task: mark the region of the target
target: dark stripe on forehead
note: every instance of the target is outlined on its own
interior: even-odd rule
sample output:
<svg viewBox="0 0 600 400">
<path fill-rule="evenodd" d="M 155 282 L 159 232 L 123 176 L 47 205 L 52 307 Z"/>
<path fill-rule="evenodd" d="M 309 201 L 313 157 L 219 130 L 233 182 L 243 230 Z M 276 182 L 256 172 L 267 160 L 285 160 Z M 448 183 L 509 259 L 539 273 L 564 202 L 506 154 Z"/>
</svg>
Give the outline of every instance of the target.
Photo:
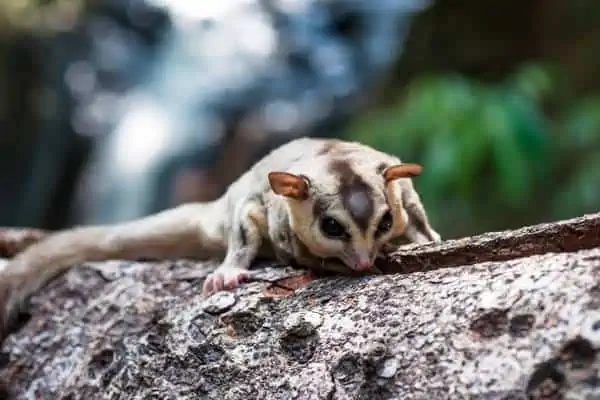
<svg viewBox="0 0 600 400">
<path fill-rule="evenodd" d="M 323 144 L 316 154 L 319 155 L 323 155 L 327 154 L 333 156 L 345 156 L 355 152 L 358 150 L 356 146 L 353 145 L 338 139 L 327 139 L 323 141 Z"/>
<path fill-rule="evenodd" d="M 333 160 L 329 166 L 331 173 L 338 177 L 339 181 L 339 191 L 342 203 L 345 208 L 361 230 L 365 231 L 368 229 L 370 221 L 374 212 L 373 195 L 373 190 L 352 168 L 348 161 L 340 159 L 338 160 Z"/>
<path fill-rule="evenodd" d="M 339 141 L 334 139 L 328 139 L 330 140 L 325 140 L 321 148 L 318 150 L 317 155 L 322 155 L 330 153 L 339 143 Z"/>
</svg>

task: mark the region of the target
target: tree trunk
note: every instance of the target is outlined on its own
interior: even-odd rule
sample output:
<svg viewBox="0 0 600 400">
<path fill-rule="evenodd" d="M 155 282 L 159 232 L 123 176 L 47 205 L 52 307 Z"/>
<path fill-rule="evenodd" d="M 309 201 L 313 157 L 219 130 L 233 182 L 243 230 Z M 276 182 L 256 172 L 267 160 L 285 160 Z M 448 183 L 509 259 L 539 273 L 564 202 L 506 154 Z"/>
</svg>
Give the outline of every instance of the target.
<svg viewBox="0 0 600 400">
<path fill-rule="evenodd" d="M 600 213 L 575 219 L 423 246 L 408 246 L 391 255 L 380 267 L 388 274 L 361 278 L 337 277 L 314 279 L 295 269 L 266 268 L 258 279 L 232 292 L 222 292 L 205 299 L 201 295 L 201 277 L 194 280 L 181 278 L 191 270 L 207 273 L 211 266 L 188 262 L 163 263 L 111 262 L 87 264 L 58 278 L 32 299 L 29 320 L 4 342 L 0 365 L 5 394 L 20 399 L 433 399 L 483 398 L 488 399 L 562 398 L 568 395 L 600 397 L 597 349 L 600 343 Z"/>
</svg>

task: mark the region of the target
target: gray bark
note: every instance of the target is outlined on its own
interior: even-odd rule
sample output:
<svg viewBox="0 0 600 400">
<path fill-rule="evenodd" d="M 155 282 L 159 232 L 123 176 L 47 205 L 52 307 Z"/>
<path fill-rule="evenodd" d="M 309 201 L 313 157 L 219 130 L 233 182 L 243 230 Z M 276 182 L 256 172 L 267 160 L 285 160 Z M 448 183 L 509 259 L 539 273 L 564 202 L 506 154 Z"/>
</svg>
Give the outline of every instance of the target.
<svg viewBox="0 0 600 400">
<path fill-rule="evenodd" d="M 600 213 L 571 220 L 429 245 L 407 247 L 391 255 L 380 267 L 388 274 L 362 277 L 333 277 L 314 279 L 304 271 L 268 267 L 252 282 L 232 292 L 223 292 L 204 299 L 200 293 L 202 276 L 213 266 L 184 261 L 167 263 L 111 262 L 88 264 L 59 277 L 31 300 L 30 318 L 4 342 L 0 359 L 0 378 L 4 383 L 4 394 L 19 399 L 427 399 L 600 398 L 600 377 L 597 350 L 600 346 Z M 191 270 L 196 271 L 196 279 L 182 279 Z"/>
</svg>

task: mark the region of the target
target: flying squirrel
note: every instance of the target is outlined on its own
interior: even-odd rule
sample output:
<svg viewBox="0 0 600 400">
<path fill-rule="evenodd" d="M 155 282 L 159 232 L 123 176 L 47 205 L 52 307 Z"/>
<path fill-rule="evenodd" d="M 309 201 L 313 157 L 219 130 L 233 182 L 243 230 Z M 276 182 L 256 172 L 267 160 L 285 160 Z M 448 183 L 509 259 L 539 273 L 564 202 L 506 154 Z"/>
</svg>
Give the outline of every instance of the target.
<svg viewBox="0 0 600 400">
<path fill-rule="evenodd" d="M 335 139 L 300 138 L 286 143 L 269 153 L 231 184 L 221 198 L 205 203 L 188 203 L 136 220 L 110 225 L 76 227 L 54 233 L 27 248 L 10 261 L 0 273 L 0 343 L 4 338 L 31 295 L 71 267 L 87 261 L 102 261 L 112 259 L 134 260 L 143 258 L 168 259 L 188 258 L 200 260 L 218 259 L 223 261 L 203 282 L 204 295 L 237 287 L 248 278 L 250 265 L 257 256 L 273 258 L 283 263 L 292 263 L 312 269 L 342 274 L 354 271 L 370 272 L 378 254 L 397 247 L 398 239 L 415 243 L 440 242 L 440 236 L 430 225 L 427 215 L 410 178 L 418 176 L 423 168 L 419 164 L 402 163 L 398 158 L 363 144 Z"/>
</svg>

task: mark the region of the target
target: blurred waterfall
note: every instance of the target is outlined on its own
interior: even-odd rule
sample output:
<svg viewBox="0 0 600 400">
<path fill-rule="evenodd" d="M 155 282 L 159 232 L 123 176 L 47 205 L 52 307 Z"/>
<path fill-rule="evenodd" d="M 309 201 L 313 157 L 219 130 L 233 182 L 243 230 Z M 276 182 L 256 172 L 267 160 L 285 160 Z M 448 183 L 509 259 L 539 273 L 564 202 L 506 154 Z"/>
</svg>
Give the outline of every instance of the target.
<svg viewBox="0 0 600 400">
<path fill-rule="evenodd" d="M 424 0 L 230 0 L 208 1 L 172 0 L 105 0 L 96 2 L 77 29 L 52 43 L 48 55 L 61 58 L 47 73 L 47 84 L 58 81 L 65 87 L 52 89 L 55 97 L 67 96 L 62 105 L 68 128 L 59 124 L 54 131 L 41 135 L 37 169 L 45 169 L 49 148 L 58 155 L 69 131 L 89 145 L 90 157 L 77 189 L 78 210 L 73 223 L 109 223 L 143 216 L 170 206 L 170 186 L 177 171 L 185 167 L 207 169 L 224 157 L 227 141 L 238 135 L 254 135 L 260 149 L 247 147 L 252 161 L 278 144 L 298 136 L 335 136 L 381 80 L 400 54 L 413 15 L 428 5 Z M 39 178 L 31 180 L 29 194 L 37 197 L 35 202 L 27 201 L 23 212 L 34 226 L 35 206 L 56 178 L 43 170 Z M 226 175 L 227 160 L 220 171 Z"/>
</svg>

